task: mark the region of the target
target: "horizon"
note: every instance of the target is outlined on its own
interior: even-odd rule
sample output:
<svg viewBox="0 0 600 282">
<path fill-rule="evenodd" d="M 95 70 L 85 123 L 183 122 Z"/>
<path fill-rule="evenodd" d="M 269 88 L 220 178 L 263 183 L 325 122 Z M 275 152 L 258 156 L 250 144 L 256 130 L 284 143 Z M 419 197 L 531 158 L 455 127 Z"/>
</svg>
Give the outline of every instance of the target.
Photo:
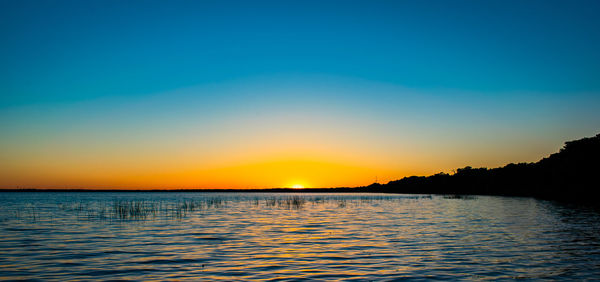
<svg viewBox="0 0 600 282">
<path fill-rule="evenodd" d="M 589 136 L 574 140 L 569 140 L 564 142 L 564 146 L 556 152 L 550 154 L 535 162 L 524 162 L 516 163 L 512 162 L 498 167 L 475 167 L 467 166 L 460 168 L 453 169 L 452 172 L 441 172 L 429 175 L 414 175 L 406 176 L 383 183 L 377 180 L 367 185 L 356 186 L 316 187 L 305 187 L 299 183 L 290 187 L 271 187 L 249 188 L 222 188 L 200 187 L 122 187 L 107 187 L 103 188 L 83 187 L 73 187 L 69 188 L 51 187 L 40 188 L 36 187 L 11 187 L 13 188 L 0 187 L 0 191 L 19 192 L 19 191 L 30 192 L 53 192 L 51 191 L 64 192 L 70 191 L 77 192 L 115 192 L 119 191 L 130 192 L 167 192 L 171 191 L 176 192 L 272 192 L 328 192 L 377 193 L 383 191 L 379 189 L 383 186 L 388 186 L 395 182 L 407 180 L 414 177 L 423 178 L 430 178 L 442 175 L 448 176 L 459 175 L 459 170 L 474 169 L 484 169 L 487 171 L 491 171 L 499 169 L 507 169 L 510 165 L 535 164 L 539 164 L 543 161 L 555 156 L 563 154 L 563 149 L 568 148 L 568 145 L 573 143 L 582 144 L 582 141 L 586 141 L 600 138 L 600 132 L 594 136 Z M 591 151 L 585 153 L 594 153 Z M 373 190 L 368 188 L 376 188 Z"/>
<path fill-rule="evenodd" d="M 377 1 L 301 1 L 221 1 L 175 1 L 167 3 L 151 1 L 5 1 L 0 4 L 0 59 L 4 62 L 0 70 L 0 189 L 27 187 L 39 189 L 229 189 L 358 187 L 377 182 L 384 183 L 414 175 L 430 175 L 468 166 L 493 168 L 512 163 L 535 162 L 557 151 L 568 141 L 598 135 L 600 120 L 600 64 L 599 1 L 485 1 L 430 1 L 424 3 Z"/>
</svg>

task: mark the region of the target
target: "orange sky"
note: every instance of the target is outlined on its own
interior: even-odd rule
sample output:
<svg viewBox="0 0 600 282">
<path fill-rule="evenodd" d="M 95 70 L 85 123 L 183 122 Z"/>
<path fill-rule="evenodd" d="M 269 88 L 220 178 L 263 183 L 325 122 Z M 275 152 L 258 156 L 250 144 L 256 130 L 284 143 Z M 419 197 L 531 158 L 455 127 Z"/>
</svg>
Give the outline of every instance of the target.
<svg viewBox="0 0 600 282">
<path fill-rule="evenodd" d="M 520 1 L 518 5 L 478 0 L 462 6 L 442 0 L 439 7 L 423 1 L 343 1 L 279 1 L 275 4 L 233 5 L 226 1 L 143 2 L 119 1 L 42 1 L 49 5 L 34 5 L 26 1 L 0 1 L 0 188 L 237 188 L 362 186 L 414 175 L 428 175 L 464 167 L 497 167 L 513 162 L 534 162 L 560 149 L 565 141 L 596 135 L 600 129 L 600 39 L 598 9 L 574 0 L 543 3 Z"/>
<path fill-rule="evenodd" d="M 551 104 L 526 112 L 513 113 L 515 107 L 530 107 L 516 103 L 523 97 L 509 98 L 479 101 L 481 105 L 492 104 L 494 110 L 488 111 L 464 107 L 454 98 L 440 98 L 434 93 L 421 93 L 390 85 L 366 82 L 350 87 L 343 81 L 337 84 L 328 81 L 325 86 L 311 87 L 245 82 L 236 87 L 196 87 L 133 98 L 105 98 L 74 102 L 21 106 L 2 111 L 1 122 L 3 137 L 0 141 L 0 187 L 69 188 L 264 188 L 301 186 L 308 187 L 336 187 L 369 185 L 376 180 L 383 183 L 412 175 L 428 175 L 470 165 L 491 167 L 500 166 L 510 162 L 532 162 L 558 150 L 563 142 L 592 134 L 593 122 L 580 122 L 575 128 L 570 122 L 547 126 L 548 120 L 536 117 L 569 105 Z M 374 91 L 386 96 L 398 95 L 404 97 L 393 103 L 382 103 L 378 98 L 369 103 L 354 97 L 365 96 Z M 219 103 L 206 104 L 203 98 L 208 92 L 225 98 Z M 567 115 L 553 114 L 555 121 L 570 121 Z M 314 97 L 310 98 L 293 93 L 312 93 Z M 278 96 L 282 93 L 291 93 L 283 100 Z M 225 97 L 235 97 L 243 103 Z M 425 104 L 417 99 L 427 99 Z"/>
</svg>

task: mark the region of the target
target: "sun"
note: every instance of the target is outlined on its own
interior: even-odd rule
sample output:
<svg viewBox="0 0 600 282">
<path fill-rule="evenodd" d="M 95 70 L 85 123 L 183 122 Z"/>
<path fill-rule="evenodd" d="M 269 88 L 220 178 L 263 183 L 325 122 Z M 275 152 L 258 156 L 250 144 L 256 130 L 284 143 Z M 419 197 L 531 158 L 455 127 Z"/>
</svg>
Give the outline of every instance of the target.
<svg viewBox="0 0 600 282">
<path fill-rule="evenodd" d="M 300 184 L 295 184 L 290 188 L 296 189 L 300 189 L 304 188 L 304 186 Z"/>
</svg>

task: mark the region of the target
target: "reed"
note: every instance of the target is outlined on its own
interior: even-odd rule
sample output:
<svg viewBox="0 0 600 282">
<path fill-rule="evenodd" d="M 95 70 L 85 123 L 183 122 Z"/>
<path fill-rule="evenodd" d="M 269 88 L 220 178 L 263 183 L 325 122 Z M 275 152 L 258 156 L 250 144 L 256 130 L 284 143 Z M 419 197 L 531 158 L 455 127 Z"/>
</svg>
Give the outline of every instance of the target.
<svg viewBox="0 0 600 282">
<path fill-rule="evenodd" d="M 407 195 L 402 197 L 382 195 L 355 196 L 339 195 L 331 195 L 271 194 L 271 195 L 236 198 L 225 195 L 218 195 L 207 197 L 196 197 L 189 199 L 163 199 L 159 198 L 133 199 L 116 198 L 111 200 L 99 201 L 90 200 L 86 201 L 76 201 L 57 204 L 58 210 L 74 214 L 79 218 L 93 220 L 130 220 L 171 219 L 182 219 L 192 215 L 201 215 L 215 209 L 227 207 L 229 202 L 233 201 L 237 205 L 244 202 L 248 209 L 277 209 L 298 210 L 302 209 L 309 203 L 315 206 L 331 204 L 331 208 L 341 208 L 358 207 L 362 205 L 372 205 L 380 201 L 395 201 L 395 202 L 416 200 L 426 198 L 431 199 L 432 195 Z M 22 218 L 26 217 L 31 220 L 38 220 L 42 217 L 52 216 L 52 212 L 43 212 L 44 208 L 39 210 L 36 205 L 29 203 L 21 209 L 14 209 L 15 218 Z M 444 199 L 472 199 L 475 197 L 450 195 L 445 195 Z"/>
</svg>

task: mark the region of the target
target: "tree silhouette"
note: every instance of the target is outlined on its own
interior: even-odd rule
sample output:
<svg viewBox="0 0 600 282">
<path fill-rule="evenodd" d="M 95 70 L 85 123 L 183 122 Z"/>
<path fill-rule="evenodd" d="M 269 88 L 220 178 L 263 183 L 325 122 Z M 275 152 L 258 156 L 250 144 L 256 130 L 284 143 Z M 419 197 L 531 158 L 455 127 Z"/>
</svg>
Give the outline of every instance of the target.
<svg viewBox="0 0 600 282">
<path fill-rule="evenodd" d="M 407 177 L 384 184 L 371 185 L 366 187 L 370 191 L 398 193 L 470 194 L 489 195 L 532 196 L 541 198 L 590 201 L 595 201 L 594 196 L 600 187 L 600 134 L 593 137 L 567 142 L 561 150 L 535 163 L 512 163 L 502 167 L 489 169 L 485 168 L 473 168 L 469 166 L 456 169 L 454 174 L 439 173 L 431 176 L 415 176 Z"/>
</svg>

